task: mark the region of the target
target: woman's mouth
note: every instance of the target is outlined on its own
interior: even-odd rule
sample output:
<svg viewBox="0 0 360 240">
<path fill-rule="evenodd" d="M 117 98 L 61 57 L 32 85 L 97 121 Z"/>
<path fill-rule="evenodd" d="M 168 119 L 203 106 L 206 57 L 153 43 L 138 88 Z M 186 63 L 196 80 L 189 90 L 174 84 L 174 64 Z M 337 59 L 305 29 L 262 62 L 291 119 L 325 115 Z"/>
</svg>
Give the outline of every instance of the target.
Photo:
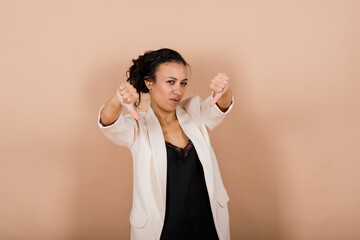
<svg viewBox="0 0 360 240">
<path fill-rule="evenodd" d="M 170 99 L 171 101 L 172 102 L 176 104 L 178 104 L 180 101 L 180 99 Z"/>
</svg>

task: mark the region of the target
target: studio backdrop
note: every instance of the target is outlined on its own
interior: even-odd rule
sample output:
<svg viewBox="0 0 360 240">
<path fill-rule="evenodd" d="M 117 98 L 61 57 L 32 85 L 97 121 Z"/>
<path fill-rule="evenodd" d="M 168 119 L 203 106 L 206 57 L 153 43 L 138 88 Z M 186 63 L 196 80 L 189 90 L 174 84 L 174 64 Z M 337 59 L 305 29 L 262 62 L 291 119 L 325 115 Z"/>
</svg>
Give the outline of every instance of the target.
<svg viewBox="0 0 360 240">
<path fill-rule="evenodd" d="M 303 1 L 229 0 L 169 1 L 161 0 L 95 1 L 0 0 L 0 240 L 101 240 L 130 239 L 129 217 L 132 198 L 132 159 L 129 151 L 110 142 L 102 135 L 97 126 L 97 115 L 100 107 L 113 96 L 120 83 L 126 80 L 126 72 L 132 60 L 147 51 L 167 47 L 179 51 L 190 65 L 192 70 L 185 98 L 198 94 L 203 99 L 210 95 L 209 83 L 212 77 L 220 72 L 228 73 L 235 100 L 234 108 L 220 126 L 210 132 L 211 142 L 217 156 L 224 183 L 230 198 L 229 205 L 231 236 L 233 240 L 360 240 L 360 156 L 359 151 L 360 123 L 360 0 L 307 0 Z M 140 111 L 146 111 L 149 103 L 148 97 L 144 95 Z"/>
</svg>

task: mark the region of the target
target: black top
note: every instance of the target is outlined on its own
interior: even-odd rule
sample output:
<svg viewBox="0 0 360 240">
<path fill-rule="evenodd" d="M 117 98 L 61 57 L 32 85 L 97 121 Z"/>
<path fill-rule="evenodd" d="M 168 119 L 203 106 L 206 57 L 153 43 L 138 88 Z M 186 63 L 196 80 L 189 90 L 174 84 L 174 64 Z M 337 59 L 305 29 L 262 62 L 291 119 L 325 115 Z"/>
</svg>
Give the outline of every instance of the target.
<svg viewBox="0 0 360 240">
<path fill-rule="evenodd" d="M 194 239 L 218 240 L 218 238 L 213 219 L 202 165 L 199 159 L 193 143 L 190 141 L 184 149 L 175 146 L 166 141 L 167 157 L 167 174 L 166 209 L 164 224 L 160 240 L 190 240 Z"/>
</svg>

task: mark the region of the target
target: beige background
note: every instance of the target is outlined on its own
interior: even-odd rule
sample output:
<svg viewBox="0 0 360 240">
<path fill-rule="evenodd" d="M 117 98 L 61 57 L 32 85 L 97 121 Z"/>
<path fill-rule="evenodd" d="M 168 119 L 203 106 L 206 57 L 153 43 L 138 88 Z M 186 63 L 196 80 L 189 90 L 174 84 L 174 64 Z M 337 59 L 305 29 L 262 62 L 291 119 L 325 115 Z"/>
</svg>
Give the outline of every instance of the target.
<svg viewBox="0 0 360 240">
<path fill-rule="evenodd" d="M 263 1 L 208 1 L 159 1 L 79 1 L 30 1 L 0 0 L 0 106 L 1 110 L 0 167 L 0 239 L 8 240 L 129 239 L 130 228 L 129 221 L 132 193 L 132 173 L 131 156 L 128 150 L 114 145 L 101 134 L 96 123 L 99 108 L 112 96 L 133 59 L 147 50 L 168 47 L 178 50 L 190 64 L 193 70 L 187 96 L 198 94 L 204 98 L 210 93 L 208 87 L 211 77 L 220 72 L 225 72 L 230 76 L 236 103 L 232 112 L 217 129 L 210 133 L 230 199 L 229 203 L 232 240 L 351 240 L 360 239 L 360 156 L 359 152 L 360 122 L 359 96 L 360 84 L 360 0 Z"/>
</svg>

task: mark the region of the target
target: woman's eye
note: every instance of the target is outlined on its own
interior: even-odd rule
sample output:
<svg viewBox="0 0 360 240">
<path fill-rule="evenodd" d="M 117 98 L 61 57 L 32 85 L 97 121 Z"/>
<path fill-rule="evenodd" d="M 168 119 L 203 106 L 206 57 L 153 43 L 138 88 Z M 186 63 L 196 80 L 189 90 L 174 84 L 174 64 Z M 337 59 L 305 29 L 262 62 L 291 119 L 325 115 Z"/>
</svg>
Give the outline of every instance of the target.
<svg viewBox="0 0 360 240">
<path fill-rule="evenodd" d="M 181 84 L 185 86 L 187 85 L 187 82 L 182 82 Z"/>
<path fill-rule="evenodd" d="M 166 82 L 173 84 L 175 82 L 172 80 L 170 80 Z"/>
</svg>

